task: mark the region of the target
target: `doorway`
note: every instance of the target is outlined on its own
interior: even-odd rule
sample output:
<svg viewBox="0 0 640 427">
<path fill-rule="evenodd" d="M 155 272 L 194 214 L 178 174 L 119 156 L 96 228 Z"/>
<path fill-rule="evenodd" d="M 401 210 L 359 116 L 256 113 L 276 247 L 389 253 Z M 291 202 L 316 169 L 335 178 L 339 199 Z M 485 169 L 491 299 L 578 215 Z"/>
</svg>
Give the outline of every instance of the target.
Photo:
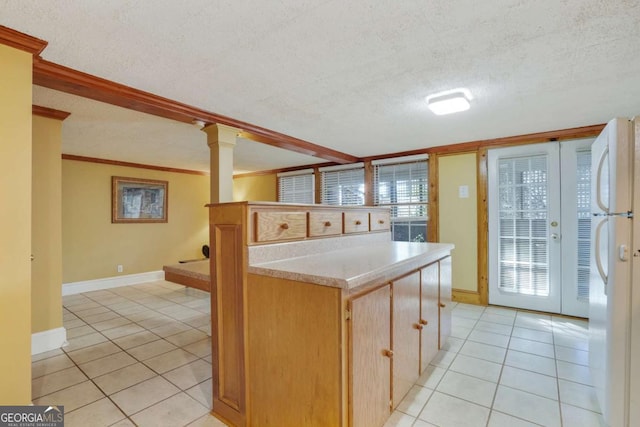
<svg viewBox="0 0 640 427">
<path fill-rule="evenodd" d="M 493 304 L 588 318 L 590 231 L 590 150 L 592 139 L 536 144 L 488 150 L 489 281 L 489 303 Z"/>
</svg>

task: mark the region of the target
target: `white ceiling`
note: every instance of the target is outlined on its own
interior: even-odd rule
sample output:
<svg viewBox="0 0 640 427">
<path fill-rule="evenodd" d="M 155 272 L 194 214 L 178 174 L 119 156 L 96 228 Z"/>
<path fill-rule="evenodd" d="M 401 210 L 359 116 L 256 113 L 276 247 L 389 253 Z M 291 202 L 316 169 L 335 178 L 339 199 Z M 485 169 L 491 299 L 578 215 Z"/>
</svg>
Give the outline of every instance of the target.
<svg viewBox="0 0 640 427">
<path fill-rule="evenodd" d="M 177 1 L 90 0 L 4 0 L 0 2 L 1 24 L 50 42 L 42 58 L 72 68 L 357 156 L 366 156 L 495 137 L 508 136 L 602 123 L 613 117 L 640 114 L 640 1 L 626 0 L 495 0 L 482 2 L 466 0 L 330 0 L 326 1 L 290 0 Z M 64 152 L 194 169 L 207 168 L 208 158 L 203 136 L 189 126 L 90 102 L 91 106 L 36 88 L 33 102 L 46 106 L 73 112 L 65 125 Z M 319 159 L 297 155 L 290 158 L 248 141 L 237 148 L 237 167 L 246 170 L 270 169 L 298 164 L 318 163 Z M 450 116 L 433 116 L 426 108 L 424 98 L 431 93 L 466 86 L 475 95 L 470 111 Z"/>
</svg>

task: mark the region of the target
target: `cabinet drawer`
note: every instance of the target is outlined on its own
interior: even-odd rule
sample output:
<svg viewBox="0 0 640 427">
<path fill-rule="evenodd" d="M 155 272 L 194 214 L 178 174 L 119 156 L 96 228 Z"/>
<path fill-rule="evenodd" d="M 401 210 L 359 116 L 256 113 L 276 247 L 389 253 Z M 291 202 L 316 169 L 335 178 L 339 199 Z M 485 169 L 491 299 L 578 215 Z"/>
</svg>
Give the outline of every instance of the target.
<svg viewBox="0 0 640 427">
<path fill-rule="evenodd" d="M 344 212 L 344 233 L 369 232 L 369 213 L 366 211 L 359 211 L 355 212 Z"/>
<path fill-rule="evenodd" d="M 371 231 L 390 230 L 390 216 L 389 212 L 371 212 L 370 217 L 370 222 L 371 220 L 370 227 Z"/>
<path fill-rule="evenodd" d="M 260 242 L 281 240 L 298 239 L 305 238 L 307 229 L 305 212 L 256 212 L 256 232 L 255 241 Z"/>
<path fill-rule="evenodd" d="M 309 228 L 309 236 L 312 237 L 334 235 L 338 235 L 342 233 L 342 216 L 341 212 L 311 211 L 309 214 L 308 222 Z"/>
</svg>

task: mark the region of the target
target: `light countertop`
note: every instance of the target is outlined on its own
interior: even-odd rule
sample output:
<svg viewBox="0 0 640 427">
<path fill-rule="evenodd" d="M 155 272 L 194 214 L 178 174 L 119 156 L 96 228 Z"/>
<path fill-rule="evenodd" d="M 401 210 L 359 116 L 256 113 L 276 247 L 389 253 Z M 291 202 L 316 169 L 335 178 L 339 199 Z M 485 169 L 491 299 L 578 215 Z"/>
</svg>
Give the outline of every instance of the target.
<svg viewBox="0 0 640 427">
<path fill-rule="evenodd" d="M 366 246 L 358 246 L 350 248 L 334 250 L 328 252 L 249 265 L 249 273 L 317 284 L 351 290 L 363 285 L 385 282 L 435 261 L 450 254 L 454 244 L 439 243 L 385 242 Z"/>
<path fill-rule="evenodd" d="M 163 267 L 164 272 L 169 272 L 205 281 L 210 281 L 210 268 L 209 259 L 205 259 L 205 260 L 189 262 L 172 265 L 167 265 Z"/>
</svg>

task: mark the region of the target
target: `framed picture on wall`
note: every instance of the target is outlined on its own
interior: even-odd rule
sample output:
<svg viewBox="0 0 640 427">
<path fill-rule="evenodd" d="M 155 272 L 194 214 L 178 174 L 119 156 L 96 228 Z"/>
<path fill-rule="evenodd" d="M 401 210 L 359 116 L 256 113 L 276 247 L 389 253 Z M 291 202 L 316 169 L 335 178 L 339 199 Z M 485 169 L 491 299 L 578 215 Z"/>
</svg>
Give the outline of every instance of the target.
<svg viewBox="0 0 640 427">
<path fill-rule="evenodd" d="M 154 180 L 112 176 L 112 223 L 166 223 L 168 220 L 168 181 Z"/>
</svg>

